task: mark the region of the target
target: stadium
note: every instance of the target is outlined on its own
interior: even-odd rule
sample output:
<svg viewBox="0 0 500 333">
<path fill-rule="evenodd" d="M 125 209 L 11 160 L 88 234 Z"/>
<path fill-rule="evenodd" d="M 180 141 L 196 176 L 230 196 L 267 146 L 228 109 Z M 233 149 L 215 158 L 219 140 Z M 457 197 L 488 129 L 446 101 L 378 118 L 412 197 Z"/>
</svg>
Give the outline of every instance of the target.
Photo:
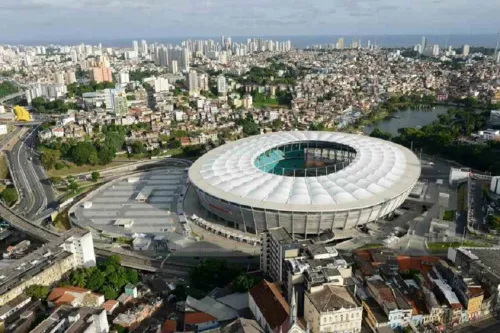
<svg viewBox="0 0 500 333">
<path fill-rule="evenodd" d="M 200 204 L 209 212 L 224 220 L 227 225 L 256 235 L 269 228 L 281 226 L 293 234 L 307 235 L 318 234 L 323 231 L 339 229 L 348 230 L 390 214 L 407 198 L 420 175 L 421 168 L 418 158 L 407 148 L 390 142 L 365 136 L 333 132 L 279 132 L 250 137 L 226 144 L 209 152 L 197 160 L 189 169 L 189 178 L 197 193 Z"/>
</svg>

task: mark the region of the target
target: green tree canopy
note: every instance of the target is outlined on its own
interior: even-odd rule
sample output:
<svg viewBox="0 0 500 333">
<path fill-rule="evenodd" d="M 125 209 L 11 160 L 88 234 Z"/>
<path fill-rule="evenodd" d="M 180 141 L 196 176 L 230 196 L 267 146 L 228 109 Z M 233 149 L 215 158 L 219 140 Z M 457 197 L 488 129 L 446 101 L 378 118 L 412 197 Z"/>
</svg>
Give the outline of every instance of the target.
<svg viewBox="0 0 500 333">
<path fill-rule="evenodd" d="M 91 173 L 92 180 L 95 182 L 97 182 L 97 181 L 100 177 L 100 173 L 97 171 L 95 171 Z"/>
<path fill-rule="evenodd" d="M 375 128 L 370 135 L 372 137 L 378 138 L 390 141 L 392 139 L 392 135 L 391 134 L 380 130 L 381 129 Z"/>
<path fill-rule="evenodd" d="M 48 170 L 52 169 L 59 160 L 61 156 L 61 152 L 59 150 L 44 148 L 46 149 L 42 149 L 41 154 L 41 163 L 44 168 Z"/>
<path fill-rule="evenodd" d="M 24 293 L 29 296 L 35 299 L 45 299 L 48 295 L 50 290 L 47 286 L 37 285 L 31 285 L 25 289 Z"/>
<path fill-rule="evenodd" d="M 261 279 L 255 276 L 244 273 L 239 275 L 238 275 L 234 281 L 233 282 L 233 287 L 235 291 L 240 292 L 246 292 L 259 282 L 260 282 Z"/>
<path fill-rule="evenodd" d="M 191 283 L 191 287 L 204 291 L 209 291 L 216 287 L 222 287 L 230 283 L 234 278 L 240 274 L 239 268 L 228 265 L 226 261 L 214 259 L 207 259 L 192 269 L 189 274 L 189 278 Z"/>
<path fill-rule="evenodd" d="M 9 206 L 17 202 L 18 198 L 18 194 L 17 190 L 13 187 L 6 187 L 1 193 L 1 197 L 4 202 Z"/>
</svg>

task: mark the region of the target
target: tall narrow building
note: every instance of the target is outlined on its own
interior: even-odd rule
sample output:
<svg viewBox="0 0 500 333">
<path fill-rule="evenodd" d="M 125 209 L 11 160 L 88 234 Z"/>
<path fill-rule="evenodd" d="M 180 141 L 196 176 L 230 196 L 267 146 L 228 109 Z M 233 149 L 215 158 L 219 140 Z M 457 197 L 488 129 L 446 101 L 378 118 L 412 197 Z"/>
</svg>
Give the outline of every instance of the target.
<svg viewBox="0 0 500 333">
<path fill-rule="evenodd" d="M 198 82 L 198 76 L 196 71 L 192 70 L 188 72 L 186 81 L 188 84 L 188 89 L 190 93 L 195 93 L 199 91 Z"/>
</svg>

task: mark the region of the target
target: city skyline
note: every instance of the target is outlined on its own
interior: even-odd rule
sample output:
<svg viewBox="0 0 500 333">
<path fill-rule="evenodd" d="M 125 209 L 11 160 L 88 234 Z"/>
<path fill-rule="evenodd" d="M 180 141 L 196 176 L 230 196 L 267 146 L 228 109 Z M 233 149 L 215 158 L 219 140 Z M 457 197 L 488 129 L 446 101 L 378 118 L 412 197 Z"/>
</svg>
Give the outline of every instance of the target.
<svg viewBox="0 0 500 333">
<path fill-rule="evenodd" d="M 189 1 L 171 3 L 152 0 L 138 2 L 134 1 L 108 2 L 104 4 L 89 0 L 76 3 L 63 0 L 5 0 L 0 6 L 0 19 L 9 35 L 4 38 L 6 42 L 18 42 L 38 40 L 64 40 L 73 39 L 77 36 L 84 39 L 112 39 L 139 36 L 152 39 L 166 37 L 233 35 L 237 36 L 290 35 L 326 35 L 330 34 L 349 35 L 384 34 L 495 34 L 498 29 L 495 15 L 500 9 L 500 4 L 492 0 L 484 1 L 481 6 L 474 6 L 467 0 L 459 2 L 447 0 L 411 2 L 387 0 L 374 1 L 356 0 L 317 1 L 313 4 L 300 0 L 290 2 L 283 0 L 273 2 L 258 0 L 250 5 L 223 0 Z"/>
</svg>

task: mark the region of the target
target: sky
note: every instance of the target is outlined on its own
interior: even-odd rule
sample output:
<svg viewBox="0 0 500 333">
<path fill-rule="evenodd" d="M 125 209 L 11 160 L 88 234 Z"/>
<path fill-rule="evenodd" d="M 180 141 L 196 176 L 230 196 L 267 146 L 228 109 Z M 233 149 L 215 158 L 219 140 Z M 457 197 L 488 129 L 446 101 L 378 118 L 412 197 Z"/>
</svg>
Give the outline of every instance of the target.
<svg viewBox="0 0 500 333">
<path fill-rule="evenodd" d="M 140 38 L 160 38 L 194 36 L 268 36 L 291 35 L 355 35 L 388 34 L 496 34 L 500 29 L 500 0 L 495 0 L 0 0 L 0 41 L 5 42 L 76 40 L 80 38 L 85 40 Z"/>
</svg>

